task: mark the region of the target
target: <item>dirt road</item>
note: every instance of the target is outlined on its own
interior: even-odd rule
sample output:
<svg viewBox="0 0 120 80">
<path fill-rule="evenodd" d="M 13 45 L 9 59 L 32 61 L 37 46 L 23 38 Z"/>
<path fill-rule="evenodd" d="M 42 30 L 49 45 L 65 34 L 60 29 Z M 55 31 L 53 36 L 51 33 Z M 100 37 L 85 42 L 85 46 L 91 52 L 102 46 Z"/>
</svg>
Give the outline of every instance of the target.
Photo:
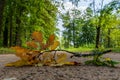
<svg viewBox="0 0 120 80">
<path fill-rule="evenodd" d="M 10 54 L 1 54 L 0 57 L 0 80 L 120 80 L 120 65 L 117 65 L 117 68 L 108 67 L 98 66 L 91 66 L 85 65 L 75 66 L 71 66 L 55 67 L 44 66 L 42 67 L 4 67 L 4 63 L 5 65 L 6 63 L 16 61 L 18 59 L 20 59 L 15 56 L 16 55 Z M 114 60 L 120 61 L 120 53 L 109 53 L 104 55 L 105 57 L 109 57 L 113 59 Z M 84 62 L 86 60 L 88 60 L 88 58 L 75 58 L 73 59 L 79 61 Z"/>
</svg>

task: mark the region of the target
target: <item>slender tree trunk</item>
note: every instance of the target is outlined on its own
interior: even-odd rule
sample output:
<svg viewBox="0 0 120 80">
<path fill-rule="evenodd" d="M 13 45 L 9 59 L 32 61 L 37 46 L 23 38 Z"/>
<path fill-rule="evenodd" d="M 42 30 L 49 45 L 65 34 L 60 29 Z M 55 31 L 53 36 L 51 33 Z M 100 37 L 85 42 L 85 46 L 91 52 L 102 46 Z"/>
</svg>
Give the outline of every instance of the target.
<svg viewBox="0 0 120 80">
<path fill-rule="evenodd" d="M 3 19 L 3 14 L 5 3 L 7 1 L 3 0 L 0 0 L 0 40 L 2 37 L 2 24 L 3 22 L 2 23 Z"/>
<path fill-rule="evenodd" d="M 95 47 L 98 48 L 99 48 L 100 44 L 100 36 L 101 24 L 100 26 L 101 22 L 102 18 L 101 20 L 102 14 L 102 12 L 100 12 L 99 22 L 97 27 L 96 30 L 96 42 Z M 96 15 L 95 8 L 95 0 L 93 0 L 93 5 L 94 15 Z M 101 10 L 103 8 L 103 4 L 104 0 L 101 0 Z M 97 22 L 97 21 L 96 20 L 96 22 Z"/>
<path fill-rule="evenodd" d="M 109 49 L 110 45 L 110 29 L 108 29 L 108 42 L 107 46 Z"/>
<path fill-rule="evenodd" d="M 23 10 L 21 6 L 17 5 L 16 8 L 17 6 L 17 10 L 18 16 L 16 16 L 16 24 L 17 24 L 15 36 L 15 43 L 17 46 L 21 46 L 22 44 L 21 36 L 22 32 L 21 33 L 22 29 L 21 24 L 21 19 L 20 19 L 22 15 L 22 12 Z"/>
<path fill-rule="evenodd" d="M 75 38 L 75 26 L 73 21 L 72 25 L 73 23 L 72 28 L 73 26 L 73 43 L 74 49 L 76 47 L 75 40 L 76 36 Z"/>
<path fill-rule="evenodd" d="M 8 18 L 6 18 L 5 27 L 4 26 L 3 37 L 3 45 L 4 47 L 8 47 Z"/>
<path fill-rule="evenodd" d="M 96 29 L 96 34 L 97 32 L 96 37 L 96 46 L 94 47 L 99 48 L 100 42 L 100 29 L 102 28 L 98 27 Z"/>
<path fill-rule="evenodd" d="M 101 26 L 102 16 L 103 18 L 102 11 L 100 14 L 98 26 L 96 29 L 96 46 L 94 47 L 99 48 L 100 46 L 100 38 L 101 30 L 102 24 Z"/>
<path fill-rule="evenodd" d="M 10 16 L 9 17 L 10 25 L 9 29 L 10 27 L 9 32 L 9 46 L 13 46 L 13 16 L 12 18 L 13 14 L 13 12 L 12 3 L 10 6 Z"/>
<path fill-rule="evenodd" d="M 13 38 L 12 40 L 13 37 L 12 35 L 13 29 L 12 25 L 13 27 L 12 22 L 12 16 L 10 16 L 10 31 L 9 38 L 10 36 L 9 41 L 9 46 L 10 46 L 14 45 L 12 44 L 13 42 Z"/>
<path fill-rule="evenodd" d="M 21 22 L 19 18 L 18 17 L 16 21 L 18 26 L 16 28 L 15 38 L 15 42 L 16 44 L 14 45 L 21 46 L 22 42 L 21 44 L 21 25 L 20 27 Z"/>
</svg>

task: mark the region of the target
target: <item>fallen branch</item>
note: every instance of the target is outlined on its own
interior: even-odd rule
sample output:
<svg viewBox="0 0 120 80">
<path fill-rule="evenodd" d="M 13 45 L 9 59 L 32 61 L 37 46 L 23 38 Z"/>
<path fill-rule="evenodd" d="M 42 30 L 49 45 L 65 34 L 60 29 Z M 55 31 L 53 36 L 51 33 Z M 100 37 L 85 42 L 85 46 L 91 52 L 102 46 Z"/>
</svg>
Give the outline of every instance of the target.
<svg viewBox="0 0 120 80">
<path fill-rule="evenodd" d="M 95 56 L 99 55 L 97 56 L 111 52 L 113 50 L 108 50 L 101 52 L 94 52 L 86 54 L 85 54 L 78 52 L 73 52 L 65 50 L 47 50 L 49 51 L 45 51 L 38 54 L 37 57 L 38 57 L 47 52 L 51 52 L 51 53 L 55 54 L 59 53 L 57 54 L 62 53 L 71 54 L 71 57 L 75 56 L 76 57 L 86 57 L 91 56 Z"/>
<path fill-rule="evenodd" d="M 83 54 L 75 53 L 74 56 L 77 57 L 83 57 L 92 56 L 96 56 L 94 55 L 98 56 L 97 55 L 99 56 L 110 52 L 113 50 L 105 50 L 107 51 L 99 52 L 94 52 L 87 54 Z"/>
</svg>

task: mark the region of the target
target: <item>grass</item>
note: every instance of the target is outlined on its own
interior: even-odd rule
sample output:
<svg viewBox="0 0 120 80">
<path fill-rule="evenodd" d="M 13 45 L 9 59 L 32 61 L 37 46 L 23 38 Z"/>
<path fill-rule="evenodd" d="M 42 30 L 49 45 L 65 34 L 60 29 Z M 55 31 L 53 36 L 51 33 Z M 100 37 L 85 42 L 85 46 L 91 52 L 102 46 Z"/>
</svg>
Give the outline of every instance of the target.
<svg viewBox="0 0 120 80">
<path fill-rule="evenodd" d="M 89 52 L 95 49 L 96 48 L 90 47 L 84 47 L 74 48 L 70 47 L 72 48 L 66 48 L 65 50 L 71 51 L 74 52 Z M 120 48 L 104 48 L 104 50 L 108 50 L 111 49 L 112 51 L 113 52 L 120 53 Z"/>
<path fill-rule="evenodd" d="M 69 48 L 64 50 L 66 50 L 74 52 L 89 52 L 93 50 L 93 48 L 84 47 L 80 47 L 78 48 Z"/>
<path fill-rule="evenodd" d="M 4 47 L 0 48 L 0 54 L 7 54 L 14 53 L 14 51 L 9 48 L 2 48 Z"/>
<path fill-rule="evenodd" d="M 120 47 L 116 48 L 111 49 L 114 51 L 112 52 L 115 52 L 120 53 Z"/>
</svg>

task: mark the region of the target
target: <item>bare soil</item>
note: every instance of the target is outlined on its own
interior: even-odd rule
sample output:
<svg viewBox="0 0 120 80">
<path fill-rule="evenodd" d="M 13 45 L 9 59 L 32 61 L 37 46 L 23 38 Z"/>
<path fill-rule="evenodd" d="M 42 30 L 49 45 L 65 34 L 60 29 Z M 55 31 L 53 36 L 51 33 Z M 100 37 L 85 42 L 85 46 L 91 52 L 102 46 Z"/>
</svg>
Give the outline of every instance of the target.
<svg viewBox="0 0 120 80">
<path fill-rule="evenodd" d="M 77 58 L 73 58 L 74 60 L 79 61 L 82 63 L 81 65 L 77 66 L 70 66 L 54 67 L 47 66 L 37 67 L 32 66 L 16 67 L 5 67 L 4 64 L 15 61 L 18 59 L 14 54 L 1 54 L 0 57 L 0 80 L 120 80 L 120 65 L 117 65 L 115 68 L 111 67 L 99 66 L 85 65 L 83 62 L 91 58 L 81 58 L 83 57 Z M 109 57 L 113 59 L 114 60 L 120 61 L 120 53 L 107 53 L 109 54 L 105 54 L 104 57 Z"/>
</svg>

